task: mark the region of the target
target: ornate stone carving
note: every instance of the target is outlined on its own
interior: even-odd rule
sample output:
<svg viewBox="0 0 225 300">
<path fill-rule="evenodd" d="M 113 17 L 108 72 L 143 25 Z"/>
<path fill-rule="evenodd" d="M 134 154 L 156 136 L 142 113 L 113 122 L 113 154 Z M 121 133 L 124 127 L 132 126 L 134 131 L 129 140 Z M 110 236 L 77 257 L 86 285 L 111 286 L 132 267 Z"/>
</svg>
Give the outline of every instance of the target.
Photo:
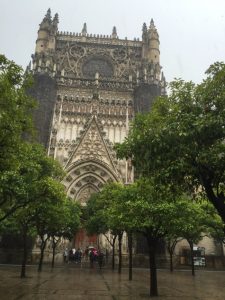
<svg viewBox="0 0 225 300">
<path fill-rule="evenodd" d="M 72 195 L 76 193 L 76 191 L 73 187 L 70 191 L 70 195 L 71 193 Z"/>
<path fill-rule="evenodd" d="M 82 72 L 85 78 L 95 78 L 96 73 L 97 73 L 103 78 L 109 78 L 113 76 L 113 67 L 111 63 L 106 59 L 102 56 L 96 56 L 88 58 L 83 64 L 82 67 Z"/>
<path fill-rule="evenodd" d="M 90 183 L 94 183 L 96 180 L 97 179 L 93 176 L 86 176 L 84 179 L 85 182 Z"/>
<path fill-rule="evenodd" d="M 54 81 L 56 92 L 51 128 L 45 128 L 46 132 L 50 132 L 48 153 L 63 163 L 65 168 L 68 172 L 63 181 L 67 189 L 74 198 L 78 197 L 83 204 L 92 192 L 101 189 L 104 182 L 119 181 L 125 180 L 132 181 L 133 171 L 131 165 L 117 160 L 113 148 L 114 143 L 124 139 L 128 131 L 128 122 L 133 118 L 135 102 L 138 110 L 145 99 L 148 104 L 153 95 L 159 95 L 161 90 L 154 92 L 152 85 L 165 89 L 165 78 L 160 79 L 159 48 L 155 49 L 155 43 L 158 38 L 157 31 L 152 20 L 149 29 L 143 25 L 143 41 L 123 39 L 119 39 L 115 27 L 110 37 L 88 34 L 85 23 L 81 33 L 76 34 L 57 32 L 58 18 L 56 14 L 54 20 L 40 26 L 47 26 L 51 33 L 48 37 L 43 39 L 42 30 L 38 34 L 37 45 L 33 60 L 33 73 L 42 75 L 46 73 Z M 44 84 L 36 96 L 42 95 L 44 100 L 40 111 L 42 116 L 47 104 L 52 97 L 45 98 L 46 89 Z M 98 89 L 98 97 L 93 97 L 93 93 Z M 148 90 L 144 93 L 142 83 L 144 87 L 148 85 Z M 40 46 L 45 43 L 47 47 Z"/>
<path fill-rule="evenodd" d="M 74 171 L 74 174 L 78 176 L 80 175 L 80 170 L 78 169 Z"/>
<path fill-rule="evenodd" d="M 70 55 L 76 59 L 76 60 L 81 57 L 84 56 L 84 55 L 86 52 L 85 48 L 79 45 L 76 44 L 72 46 L 69 50 Z"/>
<path fill-rule="evenodd" d="M 71 182 L 73 178 L 72 179 L 72 175 L 71 177 L 70 175 L 66 177 L 66 181 Z"/>
<path fill-rule="evenodd" d="M 127 52 L 125 47 L 121 48 L 118 48 L 114 50 L 113 51 L 113 58 L 118 62 L 124 62 L 124 61 L 127 57 Z"/>
<path fill-rule="evenodd" d="M 102 159 L 108 160 L 108 156 L 106 152 L 105 148 L 102 144 L 102 140 L 95 124 L 92 124 L 85 136 L 81 144 L 76 153 L 76 155 L 83 159 L 89 158 L 90 159 L 95 159 L 104 160 Z"/>
<path fill-rule="evenodd" d="M 78 41 L 75 43 L 71 43 L 67 42 L 65 47 L 65 42 L 61 42 L 61 46 L 58 46 L 56 54 L 56 59 L 59 71 L 63 70 L 63 77 L 70 75 L 70 79 L 67 79 L 67 85 L 74 84 L 71 77 L 72 73 L 76 77 L 88 79 L 89 78 L 94 78 L 97 71 L 100 75 L 100 78 L 113 78 L 117 79 L 120 78 L 128 82 L 129 80 L 129 74 L 132 74 L 134 80 L 135 79 L 136 73 L 141 67 L 140 61 L 142 52 L 141 47 L 128 47 L 124 46 L 116 48 L 116 49 L 110 45 L 105 46 L 92 43 L 93 44 L 86 44 Z"/>
<path fill-rule="evenodd" d="M 86 188 L 82 190 L 78 196 L 77 200 L 82 204 L 85 205 L 88 199 L 90 198 L 91 194 L 96 193 L 96 190 L 94 189 L 92 188 L 94 187 L 88 186 Z"/>
<path fill-rule="evenodd" d="M 102 177 L 106 176 L 106 172 L 105 171 L 101 171 L 100 174 Z"/>
</svg>

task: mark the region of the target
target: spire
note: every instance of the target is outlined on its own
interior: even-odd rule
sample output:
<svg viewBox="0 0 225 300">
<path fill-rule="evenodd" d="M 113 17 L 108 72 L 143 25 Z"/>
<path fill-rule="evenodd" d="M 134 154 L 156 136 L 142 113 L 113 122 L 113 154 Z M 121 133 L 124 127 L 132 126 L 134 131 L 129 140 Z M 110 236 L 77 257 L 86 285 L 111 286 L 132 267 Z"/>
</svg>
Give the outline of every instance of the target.
<svg viewBox="0 0 225 300">
<path fill-rule="evenodd" d="M 167 84 L 166 83 L 166 79 L 163 72 L 161 74 L 161 93 L 162 95 L 166 95 L 167 94 L 166 89 Z"/>
<path fill-rule="evenodd" d="M 113 26 L 112 34 L 112 38 L 117 38 L 118 36 L 117 35 L 117 31 L 115 26 Z"/>
<path fill-rule="evenodd" d="M 59 22 L 58 13 L 56 13 L 53 19 L 53 25 L 57 26 L 57 25 Z"/>
<path fill-rule="evenodd" d="M 50 26 L 52 21 L 51 16 L 51 12 L 50 7 L 47 11 L 47 12 L 40 25 L 40 28 L 45 29 L 46 29 Z"/>
<path fill-rule="evenodd" d="M 82 29 L 82 35 L 86 35 L 87 33 L 87 25 L 85 22 Z"/>
<path fill-rule="evenodd" d="M 54 50 L 55 48 L 55 37 L 57 33 L 58 27 L 58 14 L 55 14 L 54 18 L 52 19 L 51 15 L 51 11 L 49 7 L 45 16 L 40 24 L 40 26 L 38 32 L 38 37 L 36 43 L 35 53 L 40 53 L 47 52 L 50 50 Z"/>
<path fill-rule="evenodd" d="M 150 23 L 149 30 L 149 35 L 150 39 L 158 39 L 159 37 L 157 30 L 154 23 L 153 19 L 152 18 Z"/>
<path fill-rule="evenodd" d="M 30 73 L 31 71 L 31 60 L 26 68 L 25 73 Z"/>
<path fill-rule="evenodd" d="M 147 39 L 147 27 L 146 23 L 143 23 L 142 32 L 142 39 L 143 41 Z"/>
<path fill-rule="evenodd" d="M 59 20 L 58 17 L 58 13 L 56 13 L 54 17 L 52 23 L 52 27 L 54 35 L 56 32 L 57 34 Z"/>
<path fill-rule="evenodd" d="M 159 44 L 160 44 L 159 40 L 159 36 L 153 20 L 152 18 L 151 20 L 148 29 L 145 23 L 143 24 L 142 33 L 142 58 L 150 63 L 151 62 L 155 64 L 159 64 L 160 53 L 159 48 Z M 160 70 L 159 73 L 157 71 L 158 80 L 159 78 Z"/>
<path fill-rule="evenodd" d="M 51 23 L 51 11 L 50 7 L 47 11 L 47 12 L 43 20 L 44 21 L 50 21 Z"/>
<path fill-rule="evenodd" d="M 163 72 L 161 74 L 161 81 L 164 85 L 165 87 L 166 85 L 166 79 Z"/>
<path fill-rule="evenodd" d="M 153 19 L 151 19 L 150 24 L 150 29 L 155 29 L 155 27 Z"/>
<path fill-rule="evenodd" d="M 47 17 L 51 18 L 51 11 L 50 7 L 47 11 L 46 17 Z"/>
</svg>

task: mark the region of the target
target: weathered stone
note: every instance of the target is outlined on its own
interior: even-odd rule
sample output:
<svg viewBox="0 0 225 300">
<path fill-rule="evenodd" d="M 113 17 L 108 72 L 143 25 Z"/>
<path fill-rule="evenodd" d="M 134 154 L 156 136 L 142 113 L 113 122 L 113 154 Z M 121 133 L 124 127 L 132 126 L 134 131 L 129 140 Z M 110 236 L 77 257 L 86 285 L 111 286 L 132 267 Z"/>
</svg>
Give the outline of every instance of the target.
<svg viewBox="0 0 225 300">
<path fill-rule="evenodd" d="M 33 71 L 35 79 L 35 84 L 31 94 L 38 99 L 39 107 L 34 115 L 37 126 L 40 140 L 48 150 L 48 154 L 59 160 L 64 166 L 65 170 L 74 176 L 66 176 L 63 182 L 70 196 L 84 204 L 88 197 L 88 193 L 99 191 L 102 187 L 104 182 L 113 182 L 118 181 L 126 183 L 133 181 L 133 169 L 124 161 L 117 162 L 113 145 L 118 142 L 122 142 L 129 132 L 129 123 L 133 118 L 136 112 L 145 112 L 150 110 L 155 97 L 165 92 L 165 78 L 161 71 L 159 59 L 159 44 L 158 33 L 152 20 L 148 29 L 146 24 L 143 28 L 143 41 L 118 38 L 116 27 L 113 27 L 112 36 L 108 36 L 87 34 L 87 24 L 84 24 L 81 34 L 63 33 L 57 33 L 58 15 L 52 20 L 48 12 L 40 26 L 35 52 L 33 56 Z"/>
</svg>

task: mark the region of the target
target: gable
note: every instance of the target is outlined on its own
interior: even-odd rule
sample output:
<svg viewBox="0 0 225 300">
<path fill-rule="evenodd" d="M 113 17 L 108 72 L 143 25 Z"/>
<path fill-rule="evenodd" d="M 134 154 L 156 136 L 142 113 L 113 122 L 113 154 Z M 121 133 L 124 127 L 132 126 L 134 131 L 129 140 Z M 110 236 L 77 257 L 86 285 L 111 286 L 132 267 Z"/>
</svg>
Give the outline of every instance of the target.
<svg viewBox="0 0 225 300">
<path fill-rule="evenodd" d="M 111 152 L 113 152 L 109 148 L 105 139 L 104 138 L 104 132 L 101 132 L 96 120 L 96 119 L 95 115 L 89 122 L 89 123 L 84 132 L 80 138 L 80 140 L 77 146 L 74 150 L 66 165 L 66 169 L 69 165 L 76 163 L 78 161 L 83 160 L 81 161 L 90 160 L 97 160 L 102 162 L 109 166 L 109 167 L 114 169 L 114 171 L 116 171 L 114 163 L 112 157 Z"/>
</svg>

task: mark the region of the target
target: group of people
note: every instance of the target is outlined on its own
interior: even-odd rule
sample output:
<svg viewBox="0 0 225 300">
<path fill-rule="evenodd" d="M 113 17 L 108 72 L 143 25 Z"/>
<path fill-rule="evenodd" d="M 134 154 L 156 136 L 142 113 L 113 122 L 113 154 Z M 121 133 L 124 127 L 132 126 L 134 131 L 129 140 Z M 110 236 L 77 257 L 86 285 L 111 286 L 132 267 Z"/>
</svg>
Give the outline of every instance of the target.
<svg viewBox="0 0 225 300">
<path fill-rule="evenodd" d="M 63 258 L 64 256 L 64 262 L 73 262 L 77 263 L 81 262 L 83 253 L 82 250 L 83 249 L 78 248 L 77 250 L 74 248 L 73 248 L 69 250 L 68 249 L 67 247 L 64 251 Z"/>
<path fill-rule="evenodd" d="M 83 259 L 86 262 L 90 261 L 90 267 L 93 268 L 95 262 L 98 262 L 100 269 L 102 268 L 104 261 L 104 253 L 99 249 L 97 250 L 96 248 L 87 246 L 84 252 L 81 248 L 78 248 L 77 250 L 74 248 L 68 250 L 68 248 L 65 249 L 63 254 L 64 262 L 67 263 L 72 262 L 77 263 L 81 263 Z"/>
</svg>

